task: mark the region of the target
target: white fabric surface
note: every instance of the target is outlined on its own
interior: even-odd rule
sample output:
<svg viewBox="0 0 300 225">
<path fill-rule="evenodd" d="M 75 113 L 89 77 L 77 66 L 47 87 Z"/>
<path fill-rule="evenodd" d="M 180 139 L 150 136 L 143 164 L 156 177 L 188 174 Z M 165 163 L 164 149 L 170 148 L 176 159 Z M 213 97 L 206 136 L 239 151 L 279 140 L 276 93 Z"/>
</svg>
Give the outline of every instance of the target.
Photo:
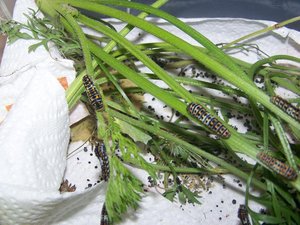
<svg viewBox="0 0 300 225">
<path fill-rule="evenodd" d="M 34 53 L 28 54 L 28 48 L 34 41 L 19 40 L 15 44 L 6 47 L 0 70 L 0 113 L 4 111 L 4 105 L 14 104 L 10 111 L 1 114 L 4 120 L 0 125 L 0 224 L 43 224 L 72 225 L 99 224 L 100 212 L 104 200 L 105 184 L 96 184 L 99 174 L 99 170 L 95 170 L 94 166 L 99 164 L 96 158 L 91 156 L 91 149 L 86 152 L 82 151 L 66 161 L 66 155 L 69 138 L 69 118 L 63 90 L 55 78 L 63 74 L 71 82 L 75 75 L 71 62 L 60 57 L 55 50 L 50 54 L 42 48 L 38 48 Z M 233 177 L 227 175 L 225 182 L 229 188 L 224 189 L 223 183 L 215 183 L 211 194 L 204 190 L 200 200 L 203 204 L 196 207 L 189 205 L 180 208 L 178 204 L 173 204 L 152 190 L 142 199 L 141 206 L 135 214 L 126 215 L 122 224 L 137 224 L 141 225 L 154 224 L 170 225 L 175 223 L 179 225 L 188 224 L 239 224 L 236 214 L 238 206 L 243 203 L 244 184 L 237 186 Z M 216 43 L 227 42 L 250 32 L 264 27 L 271 22 L 236 19 L 195 19 L 188 22 Z M 300 38 L 299 32 L 283 28 L 266 37 L 252 40 L 264 51 L 271 55 L 278 54 L 288 54 L 300 57 L 299 42 Z M 24 23 L 23 13 L 27 12 L 27 8 L 36 8 L 33 0 L 17 0 L 13 18 Z M 59 194 L 58 188 L 64 176 L 78 188 L 75 193 Z M 136 29 L 128 37 L 137 42 L 148 41 L 156 41 L 154 37 L 139 35 L 140 30 Z M 258 59 L 257 54 L 250 52 L 243 52 L 239 51 L 234 56 L 252 62 Z M 184 36 L 176 29 L 170 27 L 167 23 L 159 21 L 162 27 L 194 43 L 190 38 Z M 138 170 L 133 171 L 147 184 L 146 174 Z M 124 25 L 112 22 L 118 30 Z M 95 183 L 94 187 L 87 188 L 87 183 Z M 146 96 L 147 104 L 151 101 L 152 96 Z M 236 200 L 238 204 L 232 203 L 232 198 Z M 70 149 L 77 148 L 72 144 Z M 165 114 L 171 113 L 164 110 Z"/>
</svg>

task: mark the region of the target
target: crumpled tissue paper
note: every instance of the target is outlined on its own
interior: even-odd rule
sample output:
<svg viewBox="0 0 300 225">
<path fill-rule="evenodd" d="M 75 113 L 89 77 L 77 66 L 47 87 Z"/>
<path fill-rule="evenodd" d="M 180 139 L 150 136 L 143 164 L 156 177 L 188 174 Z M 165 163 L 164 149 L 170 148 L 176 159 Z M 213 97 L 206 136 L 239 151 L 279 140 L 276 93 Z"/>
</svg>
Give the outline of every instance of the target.
<svg viewBox="0 0 300 225">
<path fill-rule="evenodd" d="M 95 197 L 95 190 L 99 190 L 101 185 L 84 193 L 68 193 L 63 195 L 58 191 L 63 178 L 66 165 L 66 152 L 68 147 L 70 135 L 68 109 L 65 99 L 65 95 L 64 90 L 59 83 L 49 72 L 40 70 L 34 73 L 33 71 L 24 73 L 20 76 L 26 76 L 28 83 L 22 91 L 5 119 L 0 126 L 0 143 L 1 147 L 0 154 L 0 224 L 48 224 L 53 221 L 63 220 L 67 213 L 88 202 Z"/>
<path fill-rule="evenodd" d="M 66 78 L 67 84 L 71 83 L 75 76 L 71 61 L 62 58 L 53 47 L 50 55 L 44 48 L 39 48 L 34 52 L 28 54 L 28 47 L 37 42 L 25 40 L 19 40 L 12 45 L 6 46 L 0 70 L 0 219 L 0 224 L 6 225 L 31 224 L 74 225 L 99 224 L 101 208 L 104 201 L 106 185 L 102 183 L 86 189 L 86 178 L 94 177 L 96 181 L 98 174 L 86 175 L 95 171 L 88 168 L 84 163 L 84 159 L 97 163 L 97 159 L 84 158 L 86 154 L 82 152 L 66 162 L 66 156 L 68 148 L 70 119 L 64 97 L 65 93 L 58 81 L 60 77 Z M 195 207 L 187 205 L 180 208 L 156 193 L 150 192 L 143 198 L 139 209 L 134 214 L 126 215 L 120 224 L 125 225 L 136 224 L 140 225 L 155 224 L 171 225 L 175 223 L 180 224 L 239 224 L 236 214 L 238 205 L 244 201 L 244 188 L 234 182 L 235 178 L 227 176 L 226 180 L 233 188 L 234 192 L 228 188 L 224 190 L 224 184 L 216 184 L 211 191 L 201 193 L 203 204 Z M 188 22 L 215 43 L 228 42 L 245 34 L 274 23 L 262 21 L 252 21 L 241 19 L 216 19 L 193 19 Z M 299 33 L 283 28 L 273 32 L 276 34 L 256 40 L 263 51 L 273 54 L 287 53 L 293 55 L 299 55 Z M 37 9 L 34 0 L 17 0 L 14 12 L 14 19 L 21 22 L 26 22 L 26 17 L 22 13 L 28 13 L 28 8 Z M 58 190 L 64 176 L 77 186 L 76 192 L 61 194 Z M 242 52 L 236 52 L 235 56 L 252 62 L 257 60 L 257 54 L 246 53 Z M 139 170 L 135 170 L 136 175 L 147 184 L 147 175 Z M 172 30 L 168 23 L 160 22 L 161 26 L 181 36 L 178 30 Z M 135 40 L 140 31 L 136 28 L 128 37 Z M 142 41 L 155 41 L 155 38 L 146 36 L 138 39 Z M 79 116 L 75 116 L 76 121 L 81 118 L 82 109 Z M 194 43 L 190 37 L 185 39 Z M 233 198 L 237 204 L 230 203 Z M 120 23 L 113 24 L 122 27 Z M 76 115 L 76 109 L 72 114 Z"/>
<path fill-rule="evenodd" d="M 104 201 L 100 192 L 104 193 L 105 188 L 102 183 L 92 189 L 70 193 L 59 193 L 59 187 L 63 180 L 66 167 L 66 158 L 70 136 L 70 125 L 68 108 L 65 97 L 65 92 L 58 80 L 61 76 L 65 78 L 65 83 L 69 83 L 74 79 L 75 75 L 72 61 L 61 58 L 53 47 L 50 55 L 44 48 L 40 48 L 28 55 L 28 48 L 34 41 L 19 40 L 13 44 L 5 47 L 0 73 L 0 104 L 1 108 L 0 143 L 0 224 L 6 225 L 31 224 L 58 224 L 63 223 L 75 213 L 79 211 L 98 197 L 99 204 Z M 33 1 L 21 0 L 16 2 L 14 14 L 14 19 L 25 22 L 23 13 L 28 12 L 28 8 L 37 9 Z"/>
</svg>

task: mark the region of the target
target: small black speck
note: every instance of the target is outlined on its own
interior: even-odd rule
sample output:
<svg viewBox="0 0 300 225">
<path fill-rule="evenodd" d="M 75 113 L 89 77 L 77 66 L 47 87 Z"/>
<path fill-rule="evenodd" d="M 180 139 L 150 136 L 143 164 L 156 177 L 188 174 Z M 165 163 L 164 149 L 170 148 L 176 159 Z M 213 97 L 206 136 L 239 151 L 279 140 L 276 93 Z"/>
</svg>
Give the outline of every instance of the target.
<svg viewBox="0 0 300 225">
<path fill-rule="evenodd" d="M 93 156 L 93 153 L 90 153 L 90 156 Z"/>
<path fill-rule="evenodd" d="M 156 99 L 153 97 L 152 100 L 153 101 Z"/>
<path fill-rule="evenodd" d="M 77 159 L 78 160 L 80 160 L 78 156 Z"/>
<path fill-rule="evenodd" d="M 90 160 L 89 162 L 88 160 L 88 164 L 91 164 Z"/>
<path fill-rule="evenodd" d="M 224 203 L 223 199 L 222 201 L 221 199 L 221 203 Z"/>
<path fill-rule="evenodd" d="M 236 204 L 236 200 L 234 199 L 232 200 L 232 204 L 236 205 L 234 204 Z"/>
<path fill-rule="evenodd" d="M 221 216 L 220 218 L 219 216 L 219 220 L 222 220 Z"/>
<path fill-rule="evenodd" d="M 86 152 L 88 151 L 87 147 L 84 147 L 83 151 L 84 149 L 84 152 Z"/>
<path fill-rule="evenodd" d="M 237 185 L 240 187 L 244 186 L 240 183 Z"/>
<path fill-rule="evenodd" d="M 218 207 L 218 205 L 215 206 Z"/>
<path fill-rule="evenodd" d="M 87 179 L 88 183 L 90 180 L 91 179 Z"/>
<path fill-rule="evenodd" d="M 92 183 L 91 185 L 89 182 L 88 187 L 92 187 Z"/>
<path fill-rule="evenodd" d="M 167 106 L 168 105 L 164 105 L 163 108 L 166 108 Z"/>
<path fill-rule="evenodd" d="M 95 169 L 99 168 L 97 167 L 99 166 L 95 166 Z"/>
<path fill-rule="evenodd" d="M 208 194 L 212 194 L 212 190 L 211 192 L 210 190 Z"/>
</svg>

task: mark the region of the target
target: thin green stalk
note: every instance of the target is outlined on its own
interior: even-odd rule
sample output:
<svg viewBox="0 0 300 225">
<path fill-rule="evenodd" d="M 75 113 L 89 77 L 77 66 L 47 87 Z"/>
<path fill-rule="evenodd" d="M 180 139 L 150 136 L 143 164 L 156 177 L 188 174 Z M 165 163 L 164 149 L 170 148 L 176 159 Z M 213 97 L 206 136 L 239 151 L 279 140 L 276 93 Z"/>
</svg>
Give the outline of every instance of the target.
<svg viewBox="0 0 300 225">
<path fill-rule="evenodd" d="M 191 94 L 185 89 L 181 86 L 159 66 L 151 59 L 141 51 L 137 48 L 135 48 L 134 44 L 127 40 L 117 33 L 94 20 L 90 19 L 85 16 L 81 15 L 78 17 L 78 21 L 110 37 L 114 40 L 116 41 L 130 52 L 150 69 L 171 88 L 175 91 L 184 99 L 189 102 L 195 101 L 195 100 Z"/>
<path fill-rule="evenodd" d="M 211 108 L 218 107 L 222 109 L 233 110 L 234 110 L 245 113 L 252 113 L 252 110 L 248 106 L 242 105 L 238 103 L 226 102 L 224 99 L 215 97 L 208 97 L 202 96 L 202 95 L 197 93 L 193 93 L 195 98 L 198 101 L 196 102 L 201 102 L 201 104 L 208 104 L 213 107 Z M 179 97 L 176 93 L 172 91 L 168 91 L 168 92 L 173 94 L 174 96 Z"/>
<path fill-rule="evenodd" d="M 167 165 L 170 169 L 173 176 L 174 180 L 177 178 L 177 174 L 175 170 L 174 171 L 174 166 L 172 164 L 170 159 L 168 159 L 168 158 L 164 151 L 159 147 L 157 142 L 155 141 L 153 141 L 154 145 L 154 149 L 155 153 L 154 155 L 160 155 L 161 158 Z"/>
<path fill-rule="evenodd" d="M 173 167 L 173 168 L 176 173 L 189 174 L 224 174 L 228 173 L 228 171 L 220 168 L 212 168 L 214 169 L 206 168 L 204 169 L 200 168 L 182 167 Z M 156 164 L 150 164 L 151 166 L 157 170 L 165 172 L 171 172 L 171 169 L 167 166 Z M 136 165 L 135 166 L 136 168 Z"/>
<path fill-rule="evenodd" d="M 134 2 L 123 1 L 113 0 L 94 0 L 97 2 L 103 4 L 110 4 L 114 5 L 127 7 L 147 12 L 159 17 L 169 22 L 187 34 L 202 45 L 209 50 L 212 55 L 229 68 L 236 73 L 242 76 L 247 80 L 247 77 L 243 70 L 237 66 L 233 62 L 231 58 L 222 51 L 212 42 L 193 28 L 187 25 L 176 17 L 169 14 L 161 10 L 150 7 L 147 5 Z M 71 3 L 77 0 L 70 0 Z"/>
<path fill-rule="evenodd" d="M 270 79 L 274 81 L 280 86 L 287 89 L 288 90 L 293 92 L 298 95 L 300 95 L 300 90 L 298 85 L 294 82 L 287 79 L 280 78 L 278 77 L 274 77 L 270 76 Z"/>
<path fill-rule="evenodd" d="M 158 129 L 154 126 L 148 125 L 143 122 L 133 119 L 127 116 L 117 112 L 113 110 L 109 110 L 110 115 L 117 118 L 127 122 L 128 123 L 140 128 L 143 129 L 167 139 L 175 143 L 184 147 L 192 153 L 195 154 L 199 155 L 211 161 L 216 163 L 233 174 L 246 180 L 248 178 L 248 174 L 241 171 L 234 166 L 213 155 L 186 142 L 180 139 L 165 131 Z M 265 184 L 264 184 L 259 181 L 255 179 L 252 180 L 253 184 L 264 191 L 266 188 Z"/>
<path fill-rule="evenodd" d="M 229 95 L 235 95 L 243 97 L 246 97 L 245 93 L 237 89 L 227 86 L 211 83 L 206 81 L 198 80 L 193 79 L 188 77 L 179 77 L 175 76 L 177 77 L 172 77 L 178 82 L 187 85 L 191 85 L 197 87 L 201 87 L 208 88 L 221 91 Z M 151 79 L 156 78 L 157 78 L 156 74 L 140 74 Z"/>
<path fill-rule="evenodd" d="M 221 148 L 221 144 L 219 140 L 214 140 L 208 137 L 203 136 L 199 136 L 197 133 L 189 131 L 188 129 L 193 130 L 198 130 L 199 128 L 192 125 L 186 124 L 181 124 L 175 125 L 172 123 L 158 120 L 148 116 L 148 115 L 142 112 L 140 112 L 141 116 L 143 119 L 143 121 L 149 121 L 153 124 L 161 129 L 169 130 L 173 132 L 174 133 L 178 133 L 180 137 L 181 136 L 183 136 L 186 138 L 184 139 L 193 140 L 194 138 L 194 142 L 196 142 L 200 145 L 205 145 L 210 146 L 215 149 L 217 148 Z M 125 108 L 121 105 L 113 101 L 107 101 L 108 106 L 123 113 L 128 113 Z M 131 114 L 130 114 L 129 116 L 135 116 Z"/>
<path fill-rule="evenodd" d="M 118 10 L 103 6 L 99 7 L 98 8 L 98 4 L 90 3 L 85 4 L 85 9 L 93 11 L 117 18 L 133 25 L 153 34 L 158 37 L 168 42 L 182 50 L 185 53 L 191 56 L 195 59 L 203 64 L 208 68 L 233 84 L 238 87 L 250 96 L 256 99 L 255 100 L 263 105 L 278 116 L 293 126 L 300 131 L 300 125 L 297 121 L 278 109 L 275 105 L 270 102 L 270 98 L 262 91 L 252 84 L 252 85 L 246 80 L 238 76 L 228 69 L 199 50 L 188 43 L 166 31 L 150 23 L 128 14 Z M 75 5 L 74 2 L 78 2 L 73 0 L 72 4 L 79 7 L 79 4 Z M 186 98 L 193 98 L 188 93 Z M 170 79 L 169 81 L 174 84 Z M 89 22 L 93 21 L 88 20 Z"/>
<path fill-rule="evenodd" d="M 298 169 L 297 165 L 293 156 L 292 149 L 291 151 L 290 145 L 285 133 L 279 120 L 274 117 L 271 115 L 270 114 L 270 119 L 273 125 L 278 136 L 282 146 L 282 150 L 289 164 L 294 170 L 298 171 Z"/>
<path fill-rule="evenodd" d="M 118 61 L 116 59 L 105 52 L 95 44 L 93 42 L 89 42 L 89 47 L 93 53 L 94 54 L 106 63 L 111 66 L 112 66 L 123 75 L 141 88 L 152 94 L 158 98 L 160 99 L 164 99 L 164 100 L 169 106 L 173 108 L 177 108 L 179 107 L 183 109 L 187 108 L 186 107 L 186 104 L 180 101 L 175 97 L 162 89 L 143 77 L 138 75 L 137 73 Z M 181 110 L 181 113 L 182 112 L 187 115 L 186 111 Z"/>
<path fill-rule="evenodd" d="M 176 110 L 191 120 L 196 120 L 188 114 L 186 108 L 186 104 L 181 101 L 177 98 L 155 85 L 148 80 L 140 76 L 134 71 L 127 67 L 110 55 L 105 52 L 95 44 L 93 42 L 89 42 L 89 47 L 94 54 L 109 65 L 113 67 L 127 78 L 140 87 L 159 99 L 163 101 L 172 108 Z M 245 140 L 239 135 L 237 133 L 233 128 L 229 127 L 228 128 L 231 132 L 231 137 L 228 139 L 223 139 L 222 141 L 227 143 L 228 147 L 235 151 L 240 151 L 246 154 L 251 157 L 255 158 L 258 150 L 255 146 L 251 144 L 246 140 Z M 208 129 L 202 125 L 204 129 Z"/>
<path fill-rule="evenodd" d="M 74 11 L 65 5 L 62 9 L 58 7 L 56 9 L 66 20 L 73 29 L 80 43 L 82 50 L 84 58 L 87 71 L 88 75 L 93 76 L 94 71 L 92 65 L 92 61 L 91 54 L 86 43 L 87 43 L 87 39 L 81 28 L 73 17 L 73 16 L 77 17 L 76 12 L 78 11 Z M 75 15 L 71 15 L 74 13 L 75 13 Z"/>
<path fill-rule="evenodd" d="M 85 74 L 85 71 L 79 74 L 78 79 L 75 79 L 67 90 L 66 94 L 67 102 L 71 102 L 72 100 L 72 104 L 69 104 L 69 108 L 72 109 L 76 102 L 78 102 L 78 97 L 74 99 L 72 99 L 74 95 L 75 96 L 82 93 L 80 90 L 82 85 L 81 80 L 84 74 Z M 48 13 L 53 17 L 55 16 L 55 13 L 51 13 L 52 9 L 50 9 L 51 7 L 47 1 L 40 0 L 36 0 L 37 3 L 42 10 L 42 11 L 46 11 Z M 128 24 L 119 32 L 121 36 L 125 36 L 135 27 L 129 24 Z M 109 52 L 116 46 L 116 42 L 112 40 L 104 47 L 104 51 Z M 160 7 L 168 2 L 168 0 L 159 0 L 155 2 L 150 6 L 159 8 Z M 145 19 L 148 15 L 147 13 L 141 12 L 137 17 L 141 19 Z M 97 64 L 96 61 L 93 61 L 93 67 L 95 68 Z M 84 4 L 86 3 L 82 3 L 80 4 Z"/>
<path fill-rule="evenodd" d="M 135 27 L 129 24 L 128 24 L 118 33 L 122 36 L 125 36 Z M 155 2 L 150 6 L 154 8 L 159 8 L 168 2 L 170 0 L 159 0 Z M 113 41 L 112 41 L 107 45 L 104 47 L 105 51 L 109 52 L 116 46 L 117 42 Z M 143 19 L 144 19 L 150 14 L 146 12 L 140 12 L 137 17 Z"/>
<path fill-rule="evenodd" d="M 298 16 L 284 21 L 262 29 L 249 34 L 235 40 L 223 46 L 222 49 L 224 49 L 228 48 L 233 45 L 242 41 L 252 38 L 257 37 L 270 31 L 280 28 L 289 24 L 292 23 L 296 22 L 300 20 L 300 16 Z"/>
<path fill-rule="evenodd" d="M 100 67 L 100 68 L 105 74 L 122 96 L 130 107 L 130 108 L 133 112 L 135 116 L 139 117 L 139 113 L 137 112 L 136 108 L 128 97 L 124 91 L 118 83 L 115 77 L 111 75 L 107 68 L 104 65 L 100 60 L 96 59 Z"/>
<path fill-rule="evenodd" d="M 264 150 L 268 150 L 269 146 L 269 129 L 270 131 L 269 123 L 269 119 L 268 114 L 269 113 L 265 112 L 263 114 L 263 138 Z"/>
<path fill-rule="evenodd" d="M 267 58 L 263 59 L 258 61 L 252 65 L 248 73 L 250 78 L 253 79 L 254 76 L 259 68 L 261 68 L 264 64 L 268 64 L 272 63 L 277 60 L 288 60 L 300 63 L 300 58 L 294 57 L 295 56 L 283 55 L 277 55 Z"/>
</svg>

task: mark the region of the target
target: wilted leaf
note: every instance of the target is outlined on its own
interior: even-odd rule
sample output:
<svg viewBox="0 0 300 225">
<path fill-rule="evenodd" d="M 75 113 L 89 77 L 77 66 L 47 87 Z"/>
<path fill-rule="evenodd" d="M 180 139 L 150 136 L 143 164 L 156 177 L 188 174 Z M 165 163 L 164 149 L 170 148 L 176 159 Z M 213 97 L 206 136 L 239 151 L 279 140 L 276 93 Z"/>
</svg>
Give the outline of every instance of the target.
<svg viewBox="0 0 300 225">
<path fill-rule="evenodd" d="M 96 125 L 94 121 L 93 121 L 91 117 L 87 117 L 82 120 L 76 123 L 71 126 L 71 140 L 75 142 L 76 141 L 85 141 L 89 139 L 91 137 Z"/>
</svg>

